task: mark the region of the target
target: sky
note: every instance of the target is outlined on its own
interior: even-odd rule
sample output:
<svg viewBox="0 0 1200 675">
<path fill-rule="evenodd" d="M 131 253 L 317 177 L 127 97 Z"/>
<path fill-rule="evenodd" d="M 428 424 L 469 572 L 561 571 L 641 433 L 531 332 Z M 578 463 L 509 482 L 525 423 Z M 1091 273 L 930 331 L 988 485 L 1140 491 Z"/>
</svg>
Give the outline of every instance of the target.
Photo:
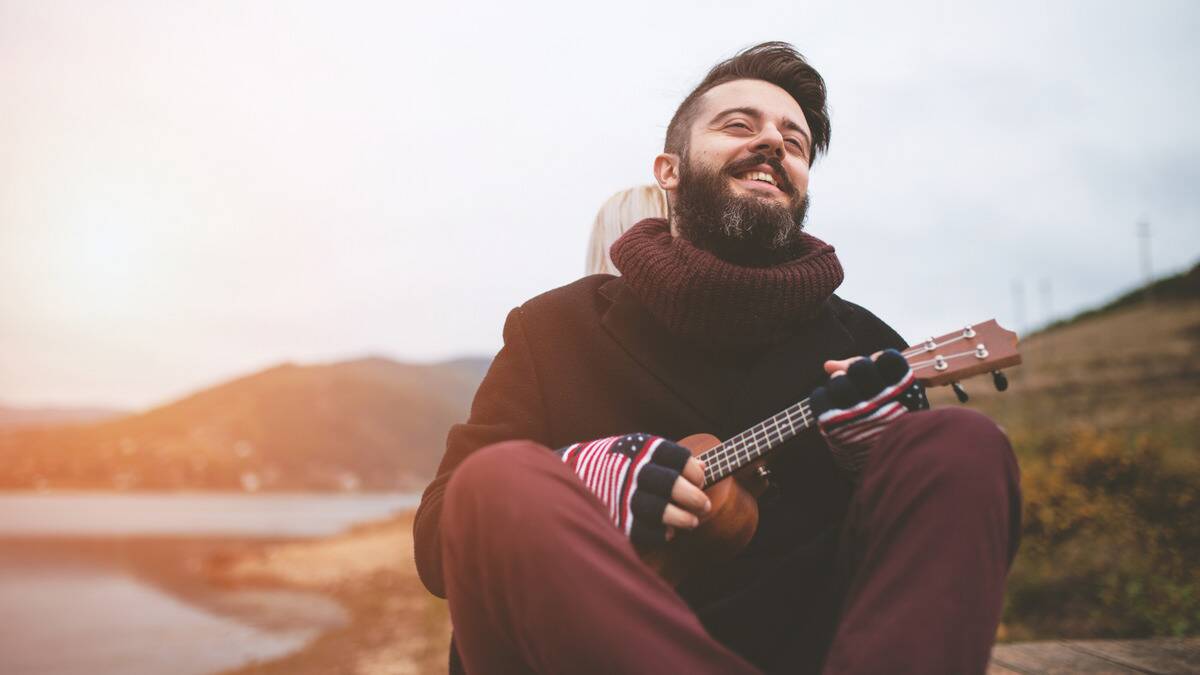
<svg viewBox="0 0 1200 675">
<path fill-rule="evenodd" d="M 811 173 L 808 231 L 834 245 L 847 273 L 839 294 L 870 309 L 912 341 L 994 316 L 1010 328 L 1029 329 L 1112 298 L 1143 280 L 1136 223 L 1149 222 L 1152 272 L 1178 272 L 1200 259 L 1200 40 L 1200 2 L 817 3 L 813 2 L 497 3 L 217 2 L 0 0 L 0 402 L 12 405 L 100 405 L 142 409 L 281 362 L 316 363 L 373 355 L 423 362 L 496 352 L 506 312 L 529 298 L 582 276 L 589 228 L 603 200 L 620 189 L 652 181 L 651 166 L 674 108 L 714 63 L 762 40 L 789 40 L 824 75 L 829 89 L 833 142 Z"/>
</svg>

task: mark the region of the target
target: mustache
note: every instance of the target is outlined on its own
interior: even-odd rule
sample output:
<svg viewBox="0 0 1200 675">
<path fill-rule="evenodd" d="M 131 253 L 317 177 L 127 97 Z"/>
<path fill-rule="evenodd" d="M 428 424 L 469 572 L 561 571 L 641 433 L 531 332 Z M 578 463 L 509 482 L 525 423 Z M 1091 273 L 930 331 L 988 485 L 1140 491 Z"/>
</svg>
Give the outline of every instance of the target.
<svg viewBox="0 0 1200 675">
<path fill-rule="evenodd" d="M 795 187 L 791 182 L 787 173 L 779 159 L 759 153 L 727 165 L 724 172 L 732 176 L 739 174 L 765 164 L 773 169 L 779 188 L 788 195 L 795 196 Z"/>
</svg>

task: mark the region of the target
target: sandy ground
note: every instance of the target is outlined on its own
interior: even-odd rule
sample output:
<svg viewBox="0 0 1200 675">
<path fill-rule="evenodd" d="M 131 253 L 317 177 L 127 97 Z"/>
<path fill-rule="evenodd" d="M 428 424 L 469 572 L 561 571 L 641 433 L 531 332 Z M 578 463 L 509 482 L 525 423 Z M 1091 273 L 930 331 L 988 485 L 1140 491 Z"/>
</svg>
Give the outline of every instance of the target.
<svg viewBox="0 0 1200 675">
<path fill-rule="evenodd" d="M 347 625 L 324 633 L 299 652 L 275 661 L 258 663 L 231 671 L 227 675 L 346 673 L 356 675 L 392 675 L 445 672 L 450 629 L 445 603 L 428 594 L 417 578 L 413 560 L 411 529 L 411 513 L 390 520 L 360 526 L 342 535 L 325 539 L 262 545 L 209 560 L 209 578 L 222 586 L 269 586 L 318 591 L 332 596 L 345 607 L 351 618 Z"/>
</svg>

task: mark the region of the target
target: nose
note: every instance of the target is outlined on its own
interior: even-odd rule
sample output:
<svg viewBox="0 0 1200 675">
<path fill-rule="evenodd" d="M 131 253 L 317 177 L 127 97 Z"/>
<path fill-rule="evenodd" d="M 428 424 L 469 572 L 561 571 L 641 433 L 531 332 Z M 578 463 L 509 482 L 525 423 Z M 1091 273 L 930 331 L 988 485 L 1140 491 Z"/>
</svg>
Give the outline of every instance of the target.
<svg viewBox="0 0 1200 675">
<path fill-rule="evenodd" d="M 778 128 L 772 124 L 767 124 L 762 129 L 758 136 L 753 139 L 753 151 L 768 155 L 773 155 L 777 158 L 782 159 L 784 155 L 784 139 L 782 134 Z"/>
</svg>

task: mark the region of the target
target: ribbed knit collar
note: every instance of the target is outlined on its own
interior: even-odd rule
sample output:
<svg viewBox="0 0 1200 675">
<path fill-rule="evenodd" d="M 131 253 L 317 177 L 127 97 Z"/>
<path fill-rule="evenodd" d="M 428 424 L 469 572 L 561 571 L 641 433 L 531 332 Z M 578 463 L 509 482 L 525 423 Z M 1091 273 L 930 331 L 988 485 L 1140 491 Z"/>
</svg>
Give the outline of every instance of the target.
<svg viewBox="0 0 1200 675">
<path fill-rule="evenodd" d="M 730 264 L 678 237 L 673 237 L 666 219 L 645 219 L 634 226 L 611 245 L 610 256 L 636 298 L 672 333 L 702 346 L 714 348 L 740 348 L 765 347 L 782 341 L 804 321 L 815 316 L 843 279 L 843 271 L 832 246 L 804 232 L 799 258 L 771 267 L 744 267 Z"/>
</svg>

